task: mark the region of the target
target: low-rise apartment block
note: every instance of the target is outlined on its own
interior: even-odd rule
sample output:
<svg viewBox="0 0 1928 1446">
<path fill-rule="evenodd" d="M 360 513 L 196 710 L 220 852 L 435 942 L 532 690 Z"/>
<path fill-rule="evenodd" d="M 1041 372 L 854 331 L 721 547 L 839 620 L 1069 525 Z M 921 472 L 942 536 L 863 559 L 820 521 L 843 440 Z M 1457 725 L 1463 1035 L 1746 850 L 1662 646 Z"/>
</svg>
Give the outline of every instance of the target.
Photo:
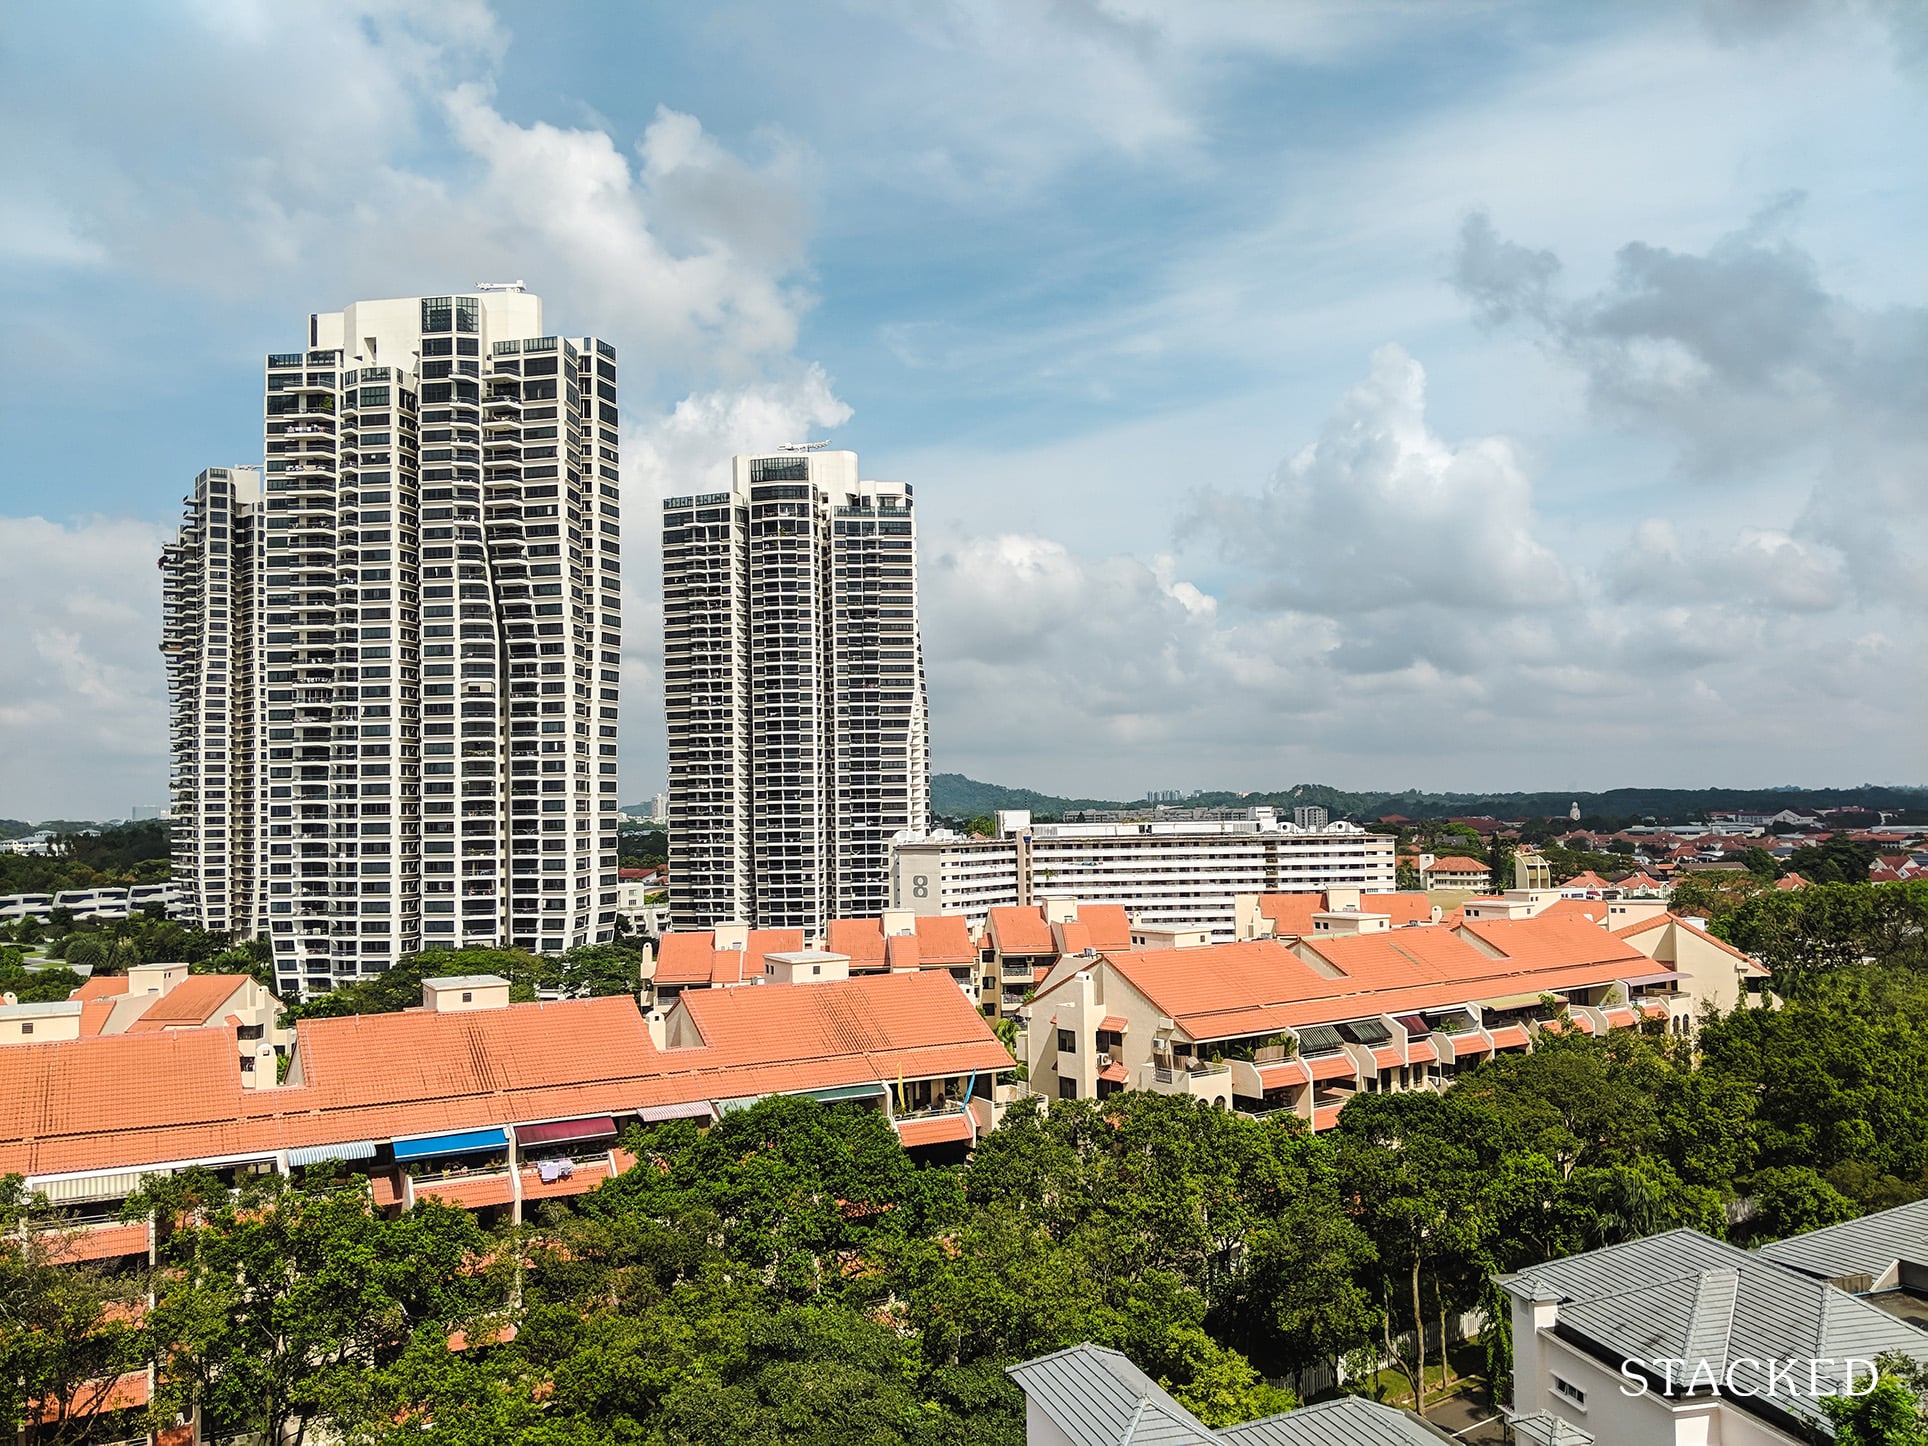
<svg viewBox="0 0 1928 1446">
<path fill-rule="evenodd" d="M 995 907 L 1032 905 L 1048 897 L 1124 907 L 1136 925 L 1208 930 L 1214 939 L 1231 940 L 1235 932 L 1234 899 L 1239 895 L 1345 888 L 1390 891 L 1395 883 L 1394 839 L 1341 821 L 1308 828 L 1282 821 L 1271 808 L 1255 808 L 1235 819 L 1037 824 L 1023 810 L 998 814 L 998 838 L 970 838 L 946 832 L 901 834 L 891 847 L 892 906 L 921 914 L 962 913 L 974 929 L 982 928 Z"/>
<path fill-rule="evenodd" d="M 34 1044 L 114 1035 L 196 1029 L 219 1023 L 235 1032 L 238 1066 L 244 1084 L 251 1088 L 276 1084 L 280 1059 L 293 1038 L 282 1022 L 284 1006 L 269 990 L 247 974 L 192 974 L 185 963 L 134 965 L 125 975 L 92 977 L 63 1002 L 16 1003 L 10 995 L 0 997 L 0 1046 Z"/>
<path fill-rule="evenodd" d="M 1671 1032 L 1688 1033 L 1703 1001 L 1730 1007 L 1749 996 L 1744 983 L 1766 972 L 1744 958 L 1745 976 L 1725 947 L 1702 950 L 1699 931 L 1643 930 L 1638 939 L 1689 938 L 1664 964 L 1631 940 L 1579 918 L 1555 917 L 1392 929 L 1388 915 L 1357 912 L 1323 917 L 1344 929 L 1186 949 L 1154 948 L 1060 958 L 1022 1012 L 1030 1089 L 1051 1098 L 1099 1098 L 1128 1088 L 1189 1095 L 1256 1115 L 1291 1113 L 1317 1129 L 1329 1127 L 1354 1093 L 1446 1088 L 1460 1071 L 1501 1051 L 1530 1051 L 1538 1031 L 1576 1029 L 1594 1035 L 1648 1021 Z"/>
<path fill-rule="evenodd" d="M 618 1143 L 626 1127 L 682 1117 L 706 1122 L 775 1094 L 861 1102 L 885 1115 L 907 1147 L 959 1153 L 997 1120 L 998 1082 L 1014 1065 L 983 1019 L 938 970 L 822 983 L 695 991 L 647 1015 L 627 996 L 511 1005 L 506 982 L 486 975 L 427 981 L 420 1010 L 300 1022 L 284 1085 L 250 1089 L 241 1075 L 234 1026 L 164 1029 L 0 1049 L 0 1174 L 19 1173 L 81 1229 L 71 1248 L 78 1259 L 146 1253 L 149 1227 L 119 1221 L 121 1203 L 148 1177 L 200 1166 L 226 1176 L 274 1171 L 302 1179 L 363 1175 L 380 1207 L 399 1211 L 426 1197 L 519 1219 L 533 1202 L 583 1193 L 635 1164 Z"/>
</svg>

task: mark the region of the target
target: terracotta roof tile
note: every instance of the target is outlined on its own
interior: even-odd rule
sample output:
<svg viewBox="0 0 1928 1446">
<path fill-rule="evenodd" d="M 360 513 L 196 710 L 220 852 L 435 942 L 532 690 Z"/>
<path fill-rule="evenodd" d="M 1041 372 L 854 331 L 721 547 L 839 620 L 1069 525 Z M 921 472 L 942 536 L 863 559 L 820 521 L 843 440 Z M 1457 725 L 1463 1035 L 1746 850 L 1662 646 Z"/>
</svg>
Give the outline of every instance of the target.
<svg viewBox="0 0 1928 1446">
<path fill-rule="evenodd" d="M 886 940 L 885 960 L 892 971 L 905 971 L 918 969 L 922 966 L 920 942 L 916 934 L 892 936 Z"/>
<path fill-rule="evenodd" d="M 1297 946 L 1326 963 L 1330 978 L 1277 940 L 1259 940 L 1180 951 L 1141 950 L 1107 956 L 1124 977 L 1194 1039 L 1208 1040 L 1441 1007 L 1506 993 L 1543 992 L 1609 982 L 1646 958 L 1602 929 L 1578 919 L 1534 919 L 1463 925 L 1479 932 L 1503 957 L 1493 958 L 1449 928 L 1425 927 L 1346 937 L 1318 936 Z"/>
<path fill-rule="evenodd" d="M 1129 919 L 1124 905 L 1084 904 L 1077 908 L 1078 920 L 1089 932 L 1093 947 L 1102 952 L 1131 948 Z"/>
<path fill-rule="evenodd" d="M 1325 892 L 1298 892 L 1259 895 L 1259 913 L 1274 922 L 1275 935 L 1301 937 L 1313 933 L 1313 915 L 1328 910 L 1329 898 Z M 1431 900 L 1422 890 L 1361 894 L 1359 912 L 1387 915 L 1392 929 L 1433 922 Z"/>
<path fill-rule="evenodd" d="M 826 947 L 829 952 L 848 955 L 853 969 L 884 964 L 886 956 L 886 944 L 880 918 L 838 919 L 829 922 L 826 933 Z"/>
<path fill-rule="evenodd" d="M 206 974 L 189 976 L 157 999 L 129 1027 L 129 1032 L 195 1027 L 207 1024 L 226 1009 L 235 994 L 252 982 L 246 975 Z"/>
<path fill-rule="evenodd" d="M 226 1031 L 192 1029 L 0 1049 L 0 1173 L 46 1174 L 200 1158 L 260 1156 L 291 1147 L 625 1112 L 648 1106 L 1010 1069 L 1012 1059 L 947 973 L 931 971 L 804 985 L 692 991 L 680 1003 L 706 1043 L 693 1049 L 657 1050 L 634 1000 L 626 996 L 529 1004 L 445 1015 L 420 1010 L 302 1022 L 297 1031 L 298 1085 L 244 1090 L 232 1036 Z M 131 1078 L 152 1086 L 130 1092 Z"/>
<path fill-rule="evenodd" d="M 1076 920 L 1051 925 L 1056 952 L 1061 955 L 1077 955 L 1092 951 L 1095 947 L 1089 927 L 1082 922 Z M 1129 947 L 1129 939 L 1125 947 Z"/>
<path fill-rule="evenodd" d="M 1457 874 L 1490 872 L 1488 865 L 1482 861 L 1464 856 L 1447 856 L 1434 859 L 1432 864 L 1426 866 L 1421 872 L 1441 872 Z"/>
<path fill-rule="evenodd" d="M 915 921 L 922 962 L 926 967 L 976 963 L 977 949 L 971 936 L 967 919 L 958 915 L 922 916 Z"/>
<path fill-rule="evenodd" d="M 987 927 L 995 948 L 1004 955 L 1047 955 L 1054 952 L 1052 932 L 1045 922 L 1041 910 L 1034 906 L 993 906 L 988 911 Z"/>
<path fill-rule="evenodd" d="M 88 978 L 78 989 L 71 992 L 69 998 L 76 1000 L 111 1000 L 127 994 L 129 982 L 125 976 L 97 976 Z"/>
</svg>

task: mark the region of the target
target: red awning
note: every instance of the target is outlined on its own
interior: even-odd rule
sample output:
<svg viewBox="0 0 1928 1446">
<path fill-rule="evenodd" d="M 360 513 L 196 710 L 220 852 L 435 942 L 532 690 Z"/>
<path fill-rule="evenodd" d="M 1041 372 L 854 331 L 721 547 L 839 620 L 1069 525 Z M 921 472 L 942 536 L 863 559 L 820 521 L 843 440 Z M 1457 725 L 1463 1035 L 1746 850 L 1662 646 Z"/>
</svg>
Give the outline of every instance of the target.
<svg viewBox="0 0 1928 1446">
<path fill-rule="evenodd" d="M 1098 1032 L 1124 1033 L 1128 1027 L 1128 1021 L 1124 1016 L 1108 1015 L 1101 1019 L 1097 1026 Z"/>
<path fill-rule="evenodd" d="M 1115 1083 L 1125 1083 L 1129 1077 L 1128 1067 L 1121 1063 L 1115 1062 L 1101 1069 L 1098 1077 L 1103 1080 Z"/>
<path fill-rule="evenodd" d="M 939 1116 L 906 1119 L 895 1122 L 902 1144 L 907 1147 L 953 1142 L 968 1142 L 974 1138 L 972 1122 L 968 1113 L 958 1112 Z"/>
<path fill-rule="evenodd" d="M 1339 1053 L 1313 1058 L 1307 1061 L 1313 1080 L 1324 1080 L 1355 1077 L 1358 1069 L 1350 1055 Z"/>
<path fill-rule="evenodd" d="M 544 1144 L 560 1144 L 615 1139 L 617 1132 L 613 1117 L 599 1116 L 529 1125 L 519 1125 L 514 1129 L 518 1146 Z"/>
</svg>

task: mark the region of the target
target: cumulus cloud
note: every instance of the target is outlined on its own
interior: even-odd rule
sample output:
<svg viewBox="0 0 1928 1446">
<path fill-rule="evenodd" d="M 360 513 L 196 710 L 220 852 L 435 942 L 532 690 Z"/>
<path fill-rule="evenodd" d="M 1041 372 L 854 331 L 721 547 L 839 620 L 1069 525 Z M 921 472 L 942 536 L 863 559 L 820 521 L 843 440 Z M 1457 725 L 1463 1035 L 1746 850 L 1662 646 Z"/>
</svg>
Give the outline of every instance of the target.
<svg viewBox="0 0 1928 1446">
<path fill-rule="evenodd" d="M 1049 756 L 1056 787 L 1115 791 L 1120 768 L 1222 782 L 1314 776 L 1384 784 L 1387 757 L 1426 757 L 1430 770 L 1491 786 L 1555 785 L 1587 770 L 1579 761 L 1611 754 L 1623 774 L 1679 783 L 1732 777 L 1735 739 L 1802 763 L 1803 776 L 1859 779 L 1876 759 L 1905 771 L 1908 703 L 1891 670 L 1908 669 L 1893 613 L 1853 607 L 1849 560 L 1834 548 L 1786 529 L 1747 523 L 1726 536 L 1686 533 L 1669 518 L 1634 523 L 1598 569 L 1564 556 L 1541 534 L 1528 467 L 1508 438 L 1445 442 L 1426 422 L 1423 370 L 1399 347 L 1376 352 L 1368 377 L 1339 400 L 1314 441 L 1289 456 L 1257 491 L 1202 490 L 1181 519 L 1187 537 L 1211 543 L 1224 568 L 1215 585 L 1185 578 L 1175 560 L 1088 556 L 1030 533 L 963 538 L 927 561 L 925 599 L 937 744 L 948 762 L 1012 779 L 1012 760 Z M 1815 698 L 1827 697 L 1848 731 L 1815 735 Z"/>
<path fill-rule="evenodd" d="M 1501 239 L 1483 214 L 1466 218 L 1453 264 L 1452 281 L 1485 322 L 1521 325 L 1584 378 L 1597 409 L 1619 424 L 1672 441 L 1684 479 L 1705 483 L 1795 466 L 1808 477 L 1809 501 L 1784 533 L 1762 531 L 1714 570 L 1724 572 L 1772 557 L 1789 606 L 1812 606 L 1839 598 L 1841 577 L 1864 603 L 1928 595 L 1928 306 L 1867 306 L 1829 289 L 1814 258 L 1784 234 L 1800 211 L 1800 199 L 1790 195 L 1699 254 L 1635 241 L 1619 248 L 1609 283 L 1592 293 L 1568 298 L 1558 293 L 1559 259 Z"/>
<path fill-rule="evenodd" d="M 1374 354 L 1369 376 L 1347 394 L 1328 418 L 1317 441 L 1284 462 L 1256 495 L 1204 488 L 1181 525 L 1184 532 L 1214 541 L 1223 555 L 1250 571 L 1246 594 L 1260 604 L 1321 611 L 1337 618 L 1363 619 L 1394 612 L 1409 620 L 1419 609 L 1440 608 L 1466 613 L 1515 615 L 1567 603 L 1573 586 L 1559 560 L 1535 536 L 1531 486 L 1511 442 L 1495 437 L 1448 444 L 1426 426 L 1424 368 L 1401 348 L 1390 344 Z"/>
<path fill-rule="evenodd" d="M 9 640 L 7 694 L 0 702 L 0 798 L 10 813 L 23 817 L 74 816 L 76 774 L 88 776 L 87 797 L 96 809 L 123 817 L 130 806 L 164 801 L 167 738 L 165 697 L 156 653 L 155 562 L 163 539 L 159 529 L 128 520 L 94 518 L 65 526 L 37 517 L 0 518 L 0 575 L 9 579 L 0 606 L 0 629 Z"/>
</svg>

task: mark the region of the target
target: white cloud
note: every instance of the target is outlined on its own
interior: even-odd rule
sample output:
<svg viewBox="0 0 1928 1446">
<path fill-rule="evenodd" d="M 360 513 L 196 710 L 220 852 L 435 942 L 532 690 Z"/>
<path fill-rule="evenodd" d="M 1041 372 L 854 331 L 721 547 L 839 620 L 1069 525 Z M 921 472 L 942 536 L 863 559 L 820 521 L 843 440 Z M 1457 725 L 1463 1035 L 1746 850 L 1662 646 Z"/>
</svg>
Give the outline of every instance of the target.
<svg viewBox="0 0 1928 1446">
<path fill-rule="evenodd" d="M 1424 369 L 1400 347 L 1389 345 L 1374 353 L 1369 377 L 1348 393 L 1327 421 L 1318 440 L 1284 463 L 1256 496 L 1204 488 L 1194 501 L 1187 528 L 1215 540 L 1225 556 L 1247 568 L 1254 600 L 1349 617 L 1437 608 L 1513 614 L 1566 604 L 1573 588 L 1560 563 L 1534 534 L 1531 487 L 1512 445 L 1500 437 L 1449 445 L 1426 427 Z"/>
<path fill-rule="evenodd" d="M 0 517 L 0 574 L 9 580 L 0 594 L 0 634 L 11 639 L 6 695 L 0 702 L 0 805 L 17 817 L 74 816 L 77 811 L 124 817 L 130 805 L 160 803 L 165 797 L 167 733 L 164 682 L 159 653 L 157 556 L 163 539 L 158 529 L 131 521 L 95 518 L 64 526 L 38 517 Z"/>
</svg>

